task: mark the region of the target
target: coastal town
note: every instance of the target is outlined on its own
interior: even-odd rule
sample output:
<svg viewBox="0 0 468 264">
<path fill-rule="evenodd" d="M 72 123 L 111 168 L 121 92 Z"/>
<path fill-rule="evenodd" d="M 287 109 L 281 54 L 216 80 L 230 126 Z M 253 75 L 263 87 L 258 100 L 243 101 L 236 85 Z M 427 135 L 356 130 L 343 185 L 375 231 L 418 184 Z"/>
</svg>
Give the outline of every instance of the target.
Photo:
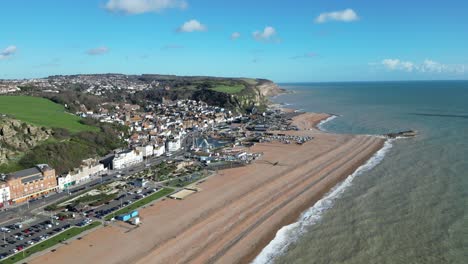
<svg viewBox="0 0 468 264">
<path fill-rule="evenodd" d="M 433 1 L 331 1 L 97 0 L 75 1 L 44 0 L 38 1 L 0 1 L 0 84 L 0 264 L 397 264 L 467 264 L 468 171 L 468 0 Z"/>
<path fill-rule="evenodd" d="M 25 259 L 50 262 L 49 253 L 64 252 L 52 255 L 56 264 L 66 260 L 62 257 L 75 254 L 70 247 L 62 246 L 72 244 L 83 248 L 82 235 L 100 245 L 111 245 L 121 248 L 116 258 L 141 254 L 143 263 L 149 262 L 145 258 L 157 254 L 158 263 L 166 263 L 174 257 L 182 262 L 199 255 L 202 263 L 229 258 L 229 253 L 222 250 L 216 257 L 202 253 L 203 246 L 216 247 L 215 241 L 223 241 L 225 224 L 243 225 L 244 221 L 252 226 L 265 219 L 282 226 L 283 220 L 293 215 L 297 218 L 302 210 L 301 200 L 315 199 L 315 193 L 327 190 L 343 179 L 384 145 L 384 137 L 329 134 L 318 130 L 316 126 L 336 117 L 330 114 L 304 113 L 273 104 L 263 107 L 264 99 L 258 97 L 249 107 L 241 108 L 225 101 L 227 107 L 212 100 L 213 104 L 191 98 L 176 98 L 185 91 L 173 88 L 182 83 L 205 82 L 198 91 L 209 96 L 214 88 L 207 84 L 214 80 L 226 83 L 233 81 L 187 77 L 107 75 L 54 76 L 42 79 L 4 81 L 1 85 L 5 98 L 36 103 L 39 97 L 47 98 L 43 105 L 59 105 L 69 119 L 71 115 L 85 127 L 78 128 L 92 131 L 100 127 L 100 132 L 75 132 L 78 137 L 62 129 L 41 128 L 15 120 L 15 115 L 1 112 L 4 124 L 0 129 L 0 141 L 7 147 L 22 145 L 14 137 L 27 138 L 31 148 L 39 146 L 34 137 L 43 141 L 76 141 L 95 146 L 118 146 L 98 155 L 93 151 L 87 151 L 77 166 L 63 166 L 54 152 L 44 152 L 55 166 L 45 163 L 33 164 L 28 168 L 0 174 L 0 230 L 3 236 L 0 247 L 0 258 L 7 263 L 14 263 Z M 282 92 L 278 87 L 259 81 L 248 93 L 269 95 Z M 141 240 L 146 249 L 152 245 L 163 243 L 151 254 L 138 253 L 140 249 L 122 242 L 128 240 Z M 417 135 L 415 130 L 388 134 L 387 138 L 409 137 Z M 220 232 L 201 244 L 199 232 L 207 235 L 211 227 Z M 230 94 L 225 90 L 221 94 L 237 102 L 246 95 L 242 92 Z M 62 150 L 62 155 L 87 150 L 70 144 L 72 150 Z M 89 261 L 102 252 L 88 249 L 85 260 Z M 246 241 L 255 241 L 272 235 L 265 229 L 258 229 L 262 236 Z M 147 229 L 165 222 L 167 232 Z M 217 208 L 224 214 L 212 219 L 212 208 Z M 172 243 L 179 243 L 181 248 L 163 249 Z M 16 152 L 3 152 L 4 161 Z M 69 89 L 76 86 L 80 91 L 80 96 Z M 255 216 L 260 204 L 265 208 L 258 212 L 261 216 Z M 253 252 L 258 253 L 258 249 L 252 248 L 243 252 Z M 186 249 L 199 244 L 194 252 Z M 236 213 L 248 218 L 236 218 Z M 225 235 L 235 239 L 235 233 Z M 171 215 L 184 217 L 166 218 Z M 272 213 L 278 218 L 269 218 Z M 271 207 L 280 203 L 282 207 Z M 118 144 L 108 144 L 117 140 Z M 241 228 L 238 232 L 248 232 Z"/>
<path fill-rule="evenodd" d="M 101 123 L 118 124 L 129 128 L 129 132 L 124 140 L 128 147 L 114 150 L 103 157 L 90 157 L 82 161 L 80 166 L 62 174 L 58 174 L 49 164 L 38 164 L 34 167 L 1 175 L 0 203 L 2 211 L 0 215 L 2 238 L 0 252 L 1 259 L 14 258 L 26 252 L 30 255 L 35 244 L 60 236 L 75 228 L 93 227 L 119 220 L 137 225 L 140 221 L 137 209 L 164 197 L 181 200 L 194 193 L 202 190 L 196 185 L 220 170 L 247 165 L 260 158 L 263 153 L 249 150 L 257 143 L 277 141 L 283 144 L 302 144 L 313 139 L 309 136 L 291 136 L 280 133 L 286 130 L 298 130 L 290 124 L 295 112 L 286 113 L 277 108 L 273 108 L 261 113 L 241 114 L 216 106 L 212 106 L 200 101 L 188 100 L 166 100 L 162 103 L 149 103 L 143 108 L 138 105 L 107 102 L 97 107 L 97 111 L 88 110 L 83 104 L 75 114 L 81 118 L 89 118 Z"/>
</svg>

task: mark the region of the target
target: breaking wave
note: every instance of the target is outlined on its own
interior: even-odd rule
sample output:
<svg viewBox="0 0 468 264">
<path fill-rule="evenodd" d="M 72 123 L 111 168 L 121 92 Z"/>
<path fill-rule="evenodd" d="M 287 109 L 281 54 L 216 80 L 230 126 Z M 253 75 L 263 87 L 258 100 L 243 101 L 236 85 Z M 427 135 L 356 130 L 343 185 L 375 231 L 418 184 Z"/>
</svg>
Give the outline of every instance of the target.
<svg viewBox="0 0 468 264">
<path fill-rule="evenodd" d="M 318 125 L 317 126 L 318 129 L 322 131 L 326 131 L 328 130 L 324 129 L 324 125 L 329 122 L 337 118 L 339 116 L 335 115 L 331 115 L 330 117 L 324 120 L 320 121 Z"/>
<path fill-rule="evenodd" d="M 352 174 L 343 181 L 338 184 L 331 190 L 320 200 L 315 203 L 311 208 L 302 213 L 297 222 L 283 227 L 277 232 L 275 237 L 261 252 L 253 261 L 252 264 L 270 264 L 274 262 L 275 258 L 285 253 L 289 245 L 290 245 L 297 241 L 306 230 L 307 227 L 316 224 L 321 218 L 324 212 L 333 206 L 334 201 L 342 195 L 347 188 L 351 185 L 354 178 L 365 172 L 370 170 L 380 163 L 384 158 L 387 152 L 392 148 L 392 144 L 395 139 L 390 139 L 385 142 L 384 146 L 369 159 L 366 163 L 362 165 Z M 323 122 L 327 122 L 328 119 Z"/>
</svg>

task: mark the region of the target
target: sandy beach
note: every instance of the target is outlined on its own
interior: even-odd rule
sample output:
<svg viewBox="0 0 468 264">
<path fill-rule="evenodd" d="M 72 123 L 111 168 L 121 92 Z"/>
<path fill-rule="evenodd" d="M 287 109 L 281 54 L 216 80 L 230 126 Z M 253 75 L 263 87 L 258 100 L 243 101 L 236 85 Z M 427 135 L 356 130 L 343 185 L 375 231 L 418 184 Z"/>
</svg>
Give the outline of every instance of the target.
<svg viewBox="0 0 468 264">
<path fill-rule="evenodd" d="M 203 190 L 182 201 L 167 199 L 141 210 L 142 226 L 135 228 L 124 223 L 117 223 L 100 229 L 60 247 L 54 252 L 47 253 L 33 259 L 27 263 L 203 263 L 249 263 L 273 237 L 278 229 L 295 221 L 303 211 L 311 206 L 336 184 L 345 178 L 366 161 L 383 146 L 384 139 L 368 136 L 341 135 L 325 133 L 314 128 L 320 121 L 330 117 L 326 114 L 307 113 L 295 117 L 293 122 L 301 130 L 286 132 L 291 134 L 312 136 L 314 139 L 302 145 L 277 143 L 260 143 L 251 148 L 253 152 L 264 152 L 262 158 L 249 166 L 220 171 L 218 175 L 209 178 L 198 186 Z"/>
</svg>

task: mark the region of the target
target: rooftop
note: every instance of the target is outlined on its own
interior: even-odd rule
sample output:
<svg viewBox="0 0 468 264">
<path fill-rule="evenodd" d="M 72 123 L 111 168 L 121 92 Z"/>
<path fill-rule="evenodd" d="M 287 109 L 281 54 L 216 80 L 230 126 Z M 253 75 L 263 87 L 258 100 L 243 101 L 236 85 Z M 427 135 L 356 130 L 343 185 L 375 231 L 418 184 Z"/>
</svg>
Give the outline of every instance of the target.
<svg viewBox="0 0 468 264">
<path fill-rule="evenodd" d="M 41 174 L 41 171 L 36 167 L 32 167 L 34 168 L 31 168 L 15 172 L 11 173 L 10 176 L 11 177 L 16 178 L 14 179 L 21 178 L 37 174 Z"/>
<path fill-rule="evenodd" d="M 44 164 L 40 164 L 34 167 L 18 171 L 8 174 L 8 179 L 15 179 L 27 177 L 35 175 L 42 177 L 42 172 L 50 170 L 52 168 L 48 166 L 50 165 Z"/>
</svg>

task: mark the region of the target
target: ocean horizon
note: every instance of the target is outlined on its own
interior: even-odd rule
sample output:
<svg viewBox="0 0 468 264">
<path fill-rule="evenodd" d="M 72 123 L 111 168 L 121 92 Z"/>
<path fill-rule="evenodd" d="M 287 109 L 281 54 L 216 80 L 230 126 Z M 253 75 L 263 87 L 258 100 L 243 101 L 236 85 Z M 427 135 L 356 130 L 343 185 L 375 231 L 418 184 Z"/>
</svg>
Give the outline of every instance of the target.
<svg viewBox="0 0 468 264">
<path fill-rule="evenodd" d="M 364 134 L 378 135 L 412 129 L 418 131 L 417 138 L 389 140 L 381 150 L 355 172 L 302 214 L 298 221 L 279 230 L 276 236 L 254 261 L 255 264 L 266 263 L 468 263 L 468 258 L 463 244 L 468 192 L 467 161 L 468 135 L 468 81 L 393 81 L 381 82 L 283 83 L 279 85 L 290 92 L 272 98 L 273 102 L 302 111 L 331 113 L 337 116 L 320 125 L 321 129 L 333 133 Z"/>
</svg>

